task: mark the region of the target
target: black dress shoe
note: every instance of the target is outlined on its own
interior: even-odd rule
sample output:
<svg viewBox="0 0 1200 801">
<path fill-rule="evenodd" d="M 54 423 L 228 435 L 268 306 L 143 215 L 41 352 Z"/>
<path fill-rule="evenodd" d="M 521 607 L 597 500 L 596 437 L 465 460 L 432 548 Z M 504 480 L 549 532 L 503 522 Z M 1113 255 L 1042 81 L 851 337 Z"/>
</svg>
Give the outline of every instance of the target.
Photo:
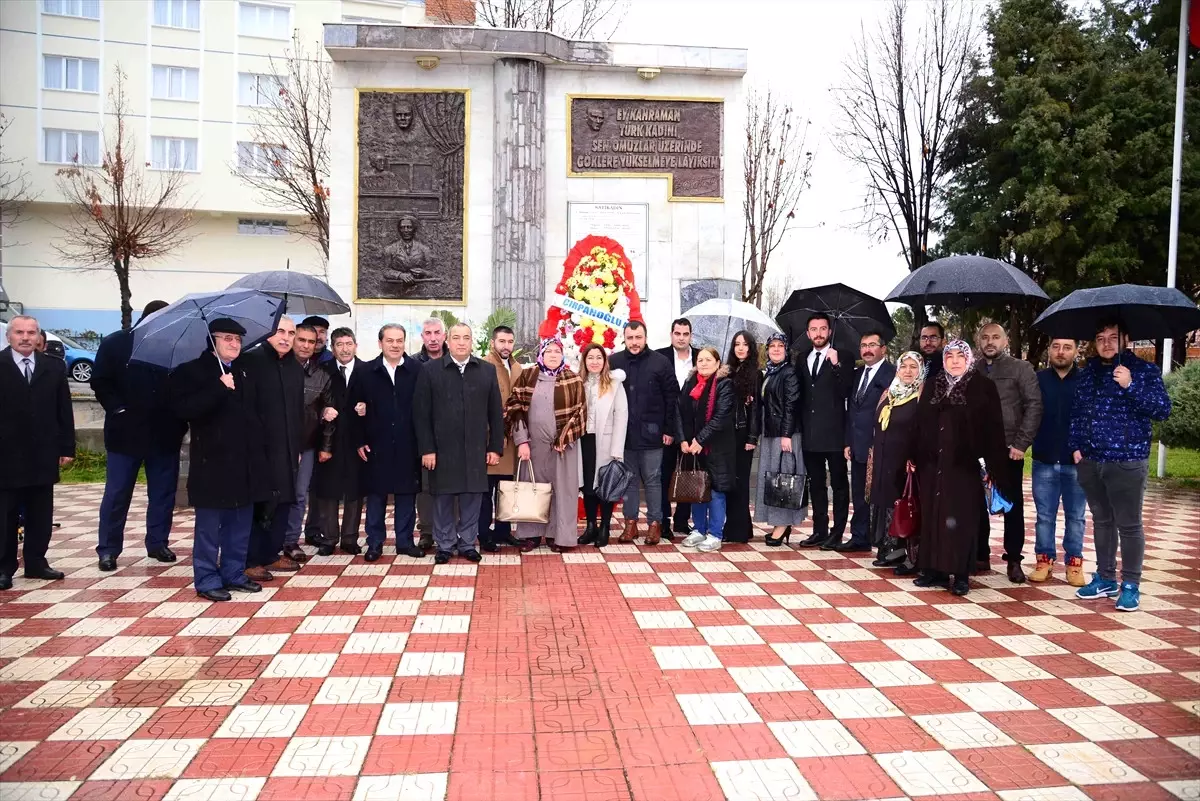
<svg viewBox="0 0 1200 801">
<path fill-rule="evenodd" d="M 423 559 L 426 555 L 424 551 L 414 545 L 409 545 L 407 548 L 398 544 L 396 550 L 396 554 L 418 559 Z"/>
<path fill-rule="evenodd" d="M 824 544 L 828 538 L 828 534 L 822 534 L 814 533 L 799 544 L 799 547 L 818 547 Z"/>
<path fill-rule="evenodd" d="M 12 577 L 5 574 L 0 574 L 0 591 L 9 590 L 12 588 Z"/>
<path fill-rule="evenodd" d="M 250 593 L 257 593 L 261 591 L 263 587 L 259 583 L 249 579 L 246 579 L 240 582 L 225 585 L 226 591 L 232 591 Z"/>
<path fill-rule="evenodd" d="M 217 602 L 230 601 L 232 596 L 226 589 L 214 589 L 213 590 L 197 591 L 197 595 L 210 601 Z"/>
<path fill-rule="evenodd" d="M 335 546 L 328 544 L 323 544 L 318 547 L 317 552 L 317 556 L 328 556 L 333 555 L 335 551 Z"/>
<path fill-rule="evenodd" d="M 967 577 L 955 577 L 950 587 L 950 592 L 956 596 L 964 596 L 968 594 L 969 590 L 969 585 Z"/>
<path fill-rule="evenodd" d="M 869 552 L 871 549 L 869 544 L 864 542 L 856 542 L 853 538 L 852 540 L 835 545 L 832 550 L 839 552 Z"/>
<path fill-rule="evenodd" d="M 110 572 L 117 569 L 117 560 L 115 556 L 104 556 L 99 558 L 99 569 L 104 572 Z"/>
<path fill-rule="evenodd" d="M 442 551 L 440 550 L 435 553 L 435 564 L 440 565 L 444 565 L 449 563 L 451 556 L 450 551 Z"/>
<path fill-rule="evenodd" d="M 382 546 L 373 546 L 369 545 L 366 550 L 363 559 L 368 562 L 374 562 L 380 559 L 382 555 Z"/>
<path fill-rule="evenodd" d="M 914 586 L 925 588 L 939 586 L 948 587 L 949 583 L 949 579 L 945 576 L 941 576 L 931 572 L 925 572 L 918 576 L 913 582 Z"/>
<path fill-rule="evenodd" d="M 541 543 L 541 538 L 538 537 L 521 540 L 519 548 L 522 553 L 528 553 L 538 548 Z"/>
<path fill-rule="evenodd" d="M 338 546 L 344 553 L 355 555 L 361 554 L 362 550 L 357 541 L 347 540 L 341 540 Z"/>
<path fill-rule="evenodd" d="M 1007 573 L 1008 580 L 1012 583 L 1021 584 L 1026 582 L 1026 577 L 1023 571 L 1020 558 L 1008 560 Z"/>
<path fill-rule="evenodd" d="M 901 564 L 893 569 L 893 574 L 898 577 L 905 577 L 917 575 L 918 570 L 915 566 L 911 567 Z"/>
<path fill-rule="evenodd" d="M 32 571 L 26 570 L 24 574 L 24 578 L 48 580 L 63 580 L 65 576 L 64 572 L 47 567 L 37 571 Z"/>
<path fill-rule="evenodd" d="M 506 535 L 493 537 L 493 541 L 498 545 L 504 545 L 516 547 L 520 546 L 522 541 L 510 533 Z"/>
<path fill-rule="evenodd" d="M 418 547 L 426 551 L 434 549 L 435 545 L 432 533 L 421 533 L 418 543 Z"/>
<path fill-rule="evenodd" d="M 172 563 L 176 561 L 177 557 L 169 548 L 164 546 L 164 547 L 156 549 L 147 553 L 147 557 L 161 562 L 168 563 Z"/>
<path fill-rule="evenodd" d="M 499 546 L 493 541 L 480 542 L 480 547 L 484 552 L 493 553 L 498 553 L 500 550 Z"/>
<path fill-rule="evenodd" d="M 481 561 L 482 557 L 478 551 L 474 549 L 468 549 L 459 553 L 459 554 L 470 562 L 477 563 Z"/>
</svg>

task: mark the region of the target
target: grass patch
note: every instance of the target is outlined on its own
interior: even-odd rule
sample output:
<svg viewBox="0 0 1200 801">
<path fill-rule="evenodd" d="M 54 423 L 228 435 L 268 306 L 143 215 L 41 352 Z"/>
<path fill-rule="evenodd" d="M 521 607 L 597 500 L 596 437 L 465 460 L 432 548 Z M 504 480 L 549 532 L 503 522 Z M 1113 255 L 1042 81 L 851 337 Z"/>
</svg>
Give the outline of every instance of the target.
<svg viewBox="0 0 1200 801">
<path fill-rule="evenodd" d="M 62 484 L 104 483 L 106 476 L 106 453 L 78 448 L 73 462 L 60 470 Z M 143 485 L 146 480 L 144 468 L 140 468 L 136 482 Z"/>
</svg>

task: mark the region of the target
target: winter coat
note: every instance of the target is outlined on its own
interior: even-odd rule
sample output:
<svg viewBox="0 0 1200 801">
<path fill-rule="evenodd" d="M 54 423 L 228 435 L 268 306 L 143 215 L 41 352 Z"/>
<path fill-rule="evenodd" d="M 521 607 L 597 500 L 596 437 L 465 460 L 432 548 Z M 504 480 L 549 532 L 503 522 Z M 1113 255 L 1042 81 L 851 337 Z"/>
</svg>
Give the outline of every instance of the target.
<svg viewBox="0 0 1200 801">
<path fill-rule="evenodd" d="M 206 352 L 194 360 L 183 364 L 174 370 L 169 381 L 169 397 L 173 412 L 191 426 L 190 463 L 188 475 L 188 500 L 192 507 L 226 509 L 248 506 L 270 498 L 272 489 L 268 474 L 264 424 L 259 414 L 258 387 L 251 359 L 246 354 L 235 360 L 228 372 L 235 377 L 232 391 L 219 380 L 223 370 L 212 352 Z"/>
<path fill-rule="evenodd" d="M 366 403 L 366 416 L 357 419 L 358 441 L 355 450 L 364 445 L 370 448 L 362 475 L 364 493 L 375 495 L 398 494 L 417 494 L 421 486 L 421 470 L 418 443 L 415 399 L 424 366 L 407 356 L 396 369 L 394 384 L 380 355 L 371 361 L 360 365 L 352 375 L 353 393 L 348 405 L 352 408 L 359 402 Z"/>
<path fill-rule="evenodd" d="M 304 374 L 304 394 L 302 450 L 313 450 L 332 453 L 335 428 L 338 424 L 338 419 L 328 423 L 322 419 L 325 408 L 334 406 L 331 375 L 314 358 L 300 365 Z"/>
<path fill-rule="evenodd" d="M 663 448 L 663 435 L 672 435 L 677 429 L 677 407 L 679 388 L 671 363 L 662 355 L 647 348 L 635 355 L 623 350 L 610 356 L 610 370 L 620 369 L 625 372 L 626 378 L 623 384 L 627 395 L 628 419 L 625 447 L 627 451 L 653 450 Z"/>
<path fill-rule="evenodd" d="M 0 490 L 49 485 L 59 482 L 59 457 L 75 457 L 75 435 L 72 405 L 65 363 L 62 359 L 42 353 L 34 354 L 32 381 L 27 381 L 13 358 L 12 346 L 0 350 Z M 17 546 L 15 533 L 12 539 L 12 548 Z"/>
<path fill-rule="evenodd" d="M 1027 450 L 1032 444 L 1040 426 L 1043 412 L 1043 400 L 1035 371 L 1029 362 L 1001 353 L 989 366 L 985 360 L 978 361 L 975 366 L 979 373 L 991 379 L 995 384 L 999 394 L 1004 421 L 1004 432 L 1007 445 L 1021 451 Z"/>
<path fill-rule="evenodd" d="M 593 480 L 593 487 L 601 469 L 615 459 L 623 459 L 624 454 L 628 421 L 628 403 L 623 386 L 626 376 L 623 370 L 610 370 L 612 385 L 607 393 L 597 398 L 595 406 L 594 415 L 596 429 L 594 433 L 596 458 Z M 582 477 L 582 449 L 578 449 L 580 454 L 580 474 Z"/>
<path fill-rule="evenodd" d="M 419 455 L 435 454 L 437 458 L 435 470 L 425 471 L 425 488 L 432 495 L 474 493 L 486 493 L 489 489 L 486 453 L 502 454 L 504 444 L 504 421 L 498 380 L 491 364 L 471 355 L 462 373 L 448 353 L 443 358 L 429 361 L 421 367 L 413 403 Z"/>
<path fill-rule="evenodd" d="M 510 358 L 510 367 L 506 368 L 503 362 L 492 350 L 484 360 L 495 368 L 500 394 L 500 398 L 502 406 L 507 403 L 513 384 L 521 374 L 524 367 L 514 358 Z M 511 440 L 505 439 L 504 448 L 499 464 L 488 468 L 488 474 L 493 475 L 512 476 L 515 470 L 516 458 L 516 446 Z"/>
<path fill-rule="evenodd" d="M 768 438 L 781 438 L 793 436 L 801 427 L 797 415 L 801 394 L 799 382 L 795 371 L 791 364 L 784 364 L 774 376 L 765 379 L 761 389 L 761 436 Z"/>
<path fill-rule="evenodd" d="M 105 410 L 104 443 L 106 451 L 137 457 L 161 454 L 178 454 L 187 427 L 171 410 L 168 395 L 169 370 L 139 362 L 130 362 L 133 334 L 128 330 L 121 330 L 104 337 L 97 352 L 90 384 L 98 401 Z"/>
<path fill-rule="evenodd" d="M 369 364 L 356 358 L 351 372 L 348 386 L 341 373 L 337 361 L 325 362 L 321 366 L 330 376 L 333 406 L 339 413 L 333 433 L 332 458 L 325 462 L 319 462 L 314 466 L 313 491 L 318 497 L 337 500 L 353 500 L 361 498 L 364 494 L 362 476 L 365 465 L 357 453 L 360 443 L 362 420 L 354 411 L 354 396 L 365 376 Z"/>
<path fill-rule="evenodd" d="M 1106 363 L 1097 356 L 1089 360 L 1080 374 L 1072 408 L 1068 446 L 1071 452 L 1080 451 L 1085 459 L 1100 462 L 1146 461 L 1149 455 L 1152 420 L 1165 420 L 1171 413 L 1172 405 L 1163 383 L 1158 367 L 1129 353 L 1121 352 L 1119 361 L 1131 371 L 1131 383 L 1124 389 L 1112 378 L 1116 363 Z"/>
<path fill-rule="evenodd" d="M 282 504 L 295 501 L 295 476 L 301 454 L 304 449 L 303 436 L 304 398 L 304 372 L 296 358 L 290 353 L 280 357 L 268 342 L 243 354 L 245 365 L 255 385 L 255 400 L 258 405 L 257 412 L 262 424 L 267 457 L 267 483 L 273 493 L 270 499 Z"/>
<path fill-rule="evenodd" d="M 885 398 L 881 397 L 876 407 L 870 459 L 870 483 L 867 489 L 867 495 L 872 505 L 890 510 L 901 494 L 906 480 L 906 465 L 912 454 L 917 412 L 919 407 L 919 398 L 892 408 L 887 429 L 883 429 L 879 417 Z M 931 391 L 930 385 L 926 383 L 926 391 Z"/>
<path fill-rule="evenodd" d="M 836 349 L 829 348 L 838 354 L 838 362 L 835 366 L 828 360 L 828 352 L 822 356 L 815 376 L 811 374 L 809 364 L 810 350 L 797 356 L 795 367 L 801 394 L 799 408 L 800 426 L 803 436 L 803 449 L 807 452 L 842 453 L 847 443 L 845 427 L 846 401 L 851 391 L 854 374 L 854 360 Z"/>
<path fill-rule="evenodd" d="M 681 462 L 686 468 L 693 458 L 710 474 L 713 491 L 727 493 L 735 490 L 737 481 L 736 460 L 737 439 L 734 424 L 735 391 L 726 371 L 724 367 L 709 382 L 699 399 L 694 399 L 689 395 L 699 381 L 694 372 L 685 383 L 678 400 L 679 422 L 677 437 L 681 443 L 695 441 L 706 448 L 705 452 L 696 457 L 684 455 Z M 705 420 L 710 394 L 716 391 L 712 417 Z"/>
<path fill-rule="evenodd" d="M 734 421 L 737 440 L 740 446 L 747 444 L 757 445 L 759 440 L 762 426 L 761 401 L 763 377 L 761 371 L 756 371 L 752 394 L 747 397 L 738 397 L 738 388 L 734 382 L 735 399 L 734 412 Z"/>
</svg>

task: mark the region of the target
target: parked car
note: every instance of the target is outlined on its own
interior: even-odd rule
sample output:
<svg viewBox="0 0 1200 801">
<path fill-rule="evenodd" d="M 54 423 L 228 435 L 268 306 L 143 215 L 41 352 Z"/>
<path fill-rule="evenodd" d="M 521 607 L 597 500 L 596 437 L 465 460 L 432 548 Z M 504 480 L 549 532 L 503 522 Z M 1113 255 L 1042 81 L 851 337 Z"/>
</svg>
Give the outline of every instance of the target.
<svg viewBox="0 0 1200 801">
<path fill-rule="evenodd" d="M 95 359 L 95 351 L 86 347 L 72 339 L 47 331 L 46 333 L 47 343 L 46 352 L 66 361 L 71 380 L 82 383 L 90 382 Z M 6 332 L 7 324 L 0 321 L 0 349 L 7 344 Z"/>
</svg>

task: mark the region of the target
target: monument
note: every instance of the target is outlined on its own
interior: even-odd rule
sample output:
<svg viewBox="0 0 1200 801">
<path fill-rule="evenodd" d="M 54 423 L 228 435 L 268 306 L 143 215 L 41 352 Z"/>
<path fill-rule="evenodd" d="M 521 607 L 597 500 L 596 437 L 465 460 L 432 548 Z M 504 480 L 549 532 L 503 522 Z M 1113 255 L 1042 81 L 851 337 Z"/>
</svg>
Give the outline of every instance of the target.
<svg viewBox="0 0 1200 801">
<path fill-rule="evenodd" d="M 654 345 L 665 344 L 670 322 L 682 309 L 684 287 L 741 278 L 744 123 L 745 50 L 565 40 L 545 31 L 345 23 L 325 25 L 324 44 L 332 60 L 331 195 L 341 199 L 331 209 L 329 281 L 355 300 L 352 322 L 369 354 L 377 327 L 387 320 L 416 326 L 435 307 L 479 325 L 495 308 L 516 311 L 518 343 L 528 348 L 554 314 L 573 341 L 612 341 L 625 317 L 645 319 Z M 621 269 L 604 268 L 608 259 L 617 259 Z"/>
</svg>

